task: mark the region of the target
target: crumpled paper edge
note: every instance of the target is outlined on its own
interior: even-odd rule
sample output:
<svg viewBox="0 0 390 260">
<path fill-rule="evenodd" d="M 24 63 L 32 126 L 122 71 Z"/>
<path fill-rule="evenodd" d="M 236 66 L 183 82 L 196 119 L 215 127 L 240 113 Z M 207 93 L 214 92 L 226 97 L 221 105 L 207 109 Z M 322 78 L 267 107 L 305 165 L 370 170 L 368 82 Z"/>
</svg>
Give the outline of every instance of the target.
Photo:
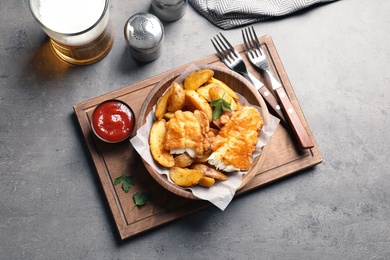
<svg viewBox="0 0 390 260">
<path fill-rule="evenodd" d="M 225 181 L 218 181 L 211 187 L 207 188 L 196 185 L 188 189 L 197 197 L 200 199 L 209 201 L 223 211 L 228 206 L 242 182 L 242 176 L 248 172 L 244 171 L 238 171 L 236 172 L 226 173 L 229 178 Z M 168 180 L 172 182 L 169 177 L 169 169 L 158 164 L 152 157 L 149 145 L 149 137 L 151 128 L 156 119 L 154 115 L 155 105 L 153 109 L 148 115 L 145 124 L 139 128 L 136 135 L 130 141 L 132 145 L 142 158 L 160 174 L 163 174 L 167 176 Z M 261 130 L 258 143 L 252 156 L 252 160 L 261 154 L 262 149 L 267 143 L 275 131 L 279 123 L 280 120 L 270 114 L 268 122 L 264 121 L 264 125 Z M 195 65 L 191 65 L 174 81 L 181 83 L 188 74 L 200 68 Z M 245 100 L 243 96 L 239 95 L 241 102 Z M 261 108 L 257 107 L 263 117 L 264 117 Z"/>
</svg>

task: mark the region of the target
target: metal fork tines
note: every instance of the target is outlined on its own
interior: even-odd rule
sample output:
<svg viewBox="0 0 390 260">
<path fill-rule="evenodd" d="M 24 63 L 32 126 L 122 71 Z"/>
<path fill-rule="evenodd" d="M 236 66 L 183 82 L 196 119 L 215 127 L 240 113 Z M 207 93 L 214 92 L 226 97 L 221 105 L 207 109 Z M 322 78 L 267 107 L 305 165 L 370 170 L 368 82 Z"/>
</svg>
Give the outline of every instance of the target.
<svg viewBox="0 0 390 260">
<path fill-rule="evenodd" d="M 273 89 L 283 86 L 279 82 L 274 76 L 269 67 L 268 61 L 266 56 L 262 48 L 253 26 L 252 26 L 250 31 L 247 27 L 242 31 L 242 35 L 247 55 L 250 61 L 253 65 L 266 72 L 270 80 Z"/>
<path fill-rule="evenodd" d="M 211 42 L 216 50 L 218 56 L 225 65 L 231 69 L 241 74 L 249 80 L 260 93 L 268 104 L 268 108 L 284 123 L 286 123 L 286 121 L 280 106 L 275 98 L 271 93 L 264 85 L 263 83 L 258 80 L 248 71 L 244 62 L 240 55 L 222 34 L 220 32 L 220 35 L 216 35 Z"/>
</svg>

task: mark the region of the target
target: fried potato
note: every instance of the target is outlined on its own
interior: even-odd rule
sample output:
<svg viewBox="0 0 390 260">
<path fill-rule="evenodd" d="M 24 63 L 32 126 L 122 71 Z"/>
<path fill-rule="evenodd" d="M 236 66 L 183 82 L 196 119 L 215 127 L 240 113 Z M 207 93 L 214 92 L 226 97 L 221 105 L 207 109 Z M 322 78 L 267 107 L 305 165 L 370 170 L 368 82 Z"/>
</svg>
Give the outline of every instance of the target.
<svg viewBox="0 0 390 260">
<path fill-rule="evenodd" d="M 205 164 L 199 163 L 192 165 L 192 169 L 195 169 L 201 171 L 204 176 L 209 177 L 214 179 L 223 181 L 228 179 L 228 176 L 224 174 L 220 171 L 211 166 Z"/>
<path fill-rule="evenodd" d="M 183 88 L 180 83 L 174 82 L 172 83 L 171 92 L 171 96 L 169 104 L 167 108 L 167 111 L 170 112 L 174 112 L 178 110 L 182 109 L 185 104 L 185 93 Z"/>
<path fill-rule="evenodd" d="M 206 163 L 209 157 L 212 153 L 212 150 L 211 149 L 207 151 L 202 155 L 199 155 L 196 157 L 194 162 L 199 163 Z"/>
<path fill-rule="evenodd" d="M 229 94 L 225 89 L 219 86 L 214 86 L 216 87 L 212 87 L 209 89 L 209 93 L 211 100 L 215 100 L 223 98 L 224 100 L 230 104 L 230 108 L 233 110 L 236 110 L 237 108 L 236 102 Z"/>
<path fill-rule="evenodd" d="M 214 133 L 212 134 L 217 135 L 219 133 L 219 129 L 213 128 L 210 127 L 209 130 L 209 132 Z"/>
<path fill-rule="evenodd" d="M 171 94 L 171 90 L 167 90 L 159 100 L 156 106 L 155 115 L 157 119 L 158 120 L 164 119 L 163 118 L 165 113 L 166 113 L 168 105 L 168 103 L 170 100 Z"/>
<path fill-rule="evenodd" d="M 169 112 L 165 113 L 163 118 L 167 121 L 168 121 L 174 117 L 174 113 L 172 112 Z"/>
<path fill-rule="evenodd" d="M 185 152 L 185 153 L 179 155 L 175 157 L 174 158 L 175 163 L 174 165 L 175 167 L 179 167 L 184 168 L 191 165 L 194 161 L 194 158 L 189 155 L 189 154 Z"/>
<path fill-rule="evenodd" d="M 212 110 L 209 104 L 206 99 L 199 94 L 199 93 L 194 90 L 185 90 L 186 103 L 187 101 L 191 107 L 192 105 L 194 108 L 203 112 L 206 114 L 209 120 L 210 123 L 212 119 Z"/>
<path fill-rule="evenodd" d="M 237 107 L 237 102 L 232 98 L 230 103 L 231 109 L 235 111 L 235 110 L 239 110 L 238 105 Z"/>
<path fill-rule="evenodd" d="M 177 167 L 173 167 L 169 169 L 169 175 L 173 182 L 180 186 L 185 187 L 189 187 L 193 186 L 197 184 L 202 180 L 204 176 L 202 172 L 198 170 L 194 169 L 183 168 Z"/>
<path fill-rule="evenodd" d="M 202 70 L 195 71 L 191 73 L 185 78 L 184 83 L 184 89 L 189 90 L 195 90 L 197 89 L 213 77 L 214 73 L 214 71 L 209 69 L 200 69 Z"/>
<path fill-rule="evenodd" d="M 237 105 L 236 109 L 237 111 L 241 109 L 244 105 L 242 103 L 238 102 L 236 102 L 236 107 Z"/>
<path fill-rule="evenodd" d="M 214 185 L 215 183 L 215 179 L 213 178 L 204 176 L 199 182 L 198 185 L 203 186 L 201 187 L 206 187 L 208 188 Z"/>
<path fill-rule="evenodd" d="M 209 131 L 207 134 L 207 135 L 212 141 L 212 137 L 213 138 L 216 136 L 213 132 Z"/>
<path fill-rule="evenodd" d="M 233 99 L 238 100 L 239 100 L 239 98 L 235 92 L 227 85 L 224 82 L 213 77 L 206 83 L 213 83 L 217 84 L 226 90 L 226 91 Z"/>
<path fill-rule="evenodd" d="M 199 93 L 199 94 L 205 98 L 209 103 L 210 101 L 211 103 L 212 99 L 210 95 L 209 91 L 212 87 L 216 87 L 220 85 L 215 83 L 211 83 L 209 84 L 208 84 L 204 86 L 202 86 L 195 90 Z"/>
<path fill-rule="evenodd" d="M 171 155 L 169 151 L 164 148 L 165 139 L 166 131 L 166 121 L 163 119 L 155 122 L 153 124 L 151 129 L 149 142 L 150 144 L 150 148 L 153 158 L 160 164 L 165 167 L 173 167 L 175 163 L 173 156 L 174 155 Z"/>
</svg>

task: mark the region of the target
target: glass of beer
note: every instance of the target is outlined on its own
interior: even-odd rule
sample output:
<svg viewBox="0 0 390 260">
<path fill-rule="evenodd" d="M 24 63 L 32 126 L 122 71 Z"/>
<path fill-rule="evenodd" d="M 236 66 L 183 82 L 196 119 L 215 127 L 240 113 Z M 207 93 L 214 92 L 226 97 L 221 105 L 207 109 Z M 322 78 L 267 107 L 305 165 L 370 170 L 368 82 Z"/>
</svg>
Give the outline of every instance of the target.
<svg viewBox="0 0 390 260">
<path fill-rule="evenodd" d="M 50 44 L 54 52 L 61 60 L 74 65 L 85 65 L 94 63 L 100 60 L 106 56 L 110 50 L 113 42 L 113 34 L 109 22 L 109 0 L 30 0 L 30 9 L 35 19 L 50 38 Z"/>
</svg>

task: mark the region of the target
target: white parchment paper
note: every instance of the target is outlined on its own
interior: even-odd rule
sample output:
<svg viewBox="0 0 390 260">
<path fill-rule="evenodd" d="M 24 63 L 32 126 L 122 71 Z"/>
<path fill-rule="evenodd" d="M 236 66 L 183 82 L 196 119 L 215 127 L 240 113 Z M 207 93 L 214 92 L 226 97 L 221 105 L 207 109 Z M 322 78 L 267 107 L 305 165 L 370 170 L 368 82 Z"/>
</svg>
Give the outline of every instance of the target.
<svg viewBox="0 0 390 260">
<path fill-rule="evenodd" d="M 207 200 L 222 210 L 226 208 L 233 198 L 238 188 L 242 182 L 242 177 L 247 171 L 241 171 L 237 172 L 226 173 L 228 176 L 228 180 L 224 181 L 218 181 L 211 187 L 207 188 L 196 185 L 196 186 L 189 188 L 193 194 L 200 199 Z M 148 115 L 145 123 L 137 132 L 136 136 L 130 140 L 134 148 L 146 162 L 154 168 L 158 173 L 166 175 L 169 181 L 169 169 L 161 166 L 154 160 L 151 154 L 149 144 L 149 137 L 151 128 L 156 119 L 154 115 L 154 108 Z M 265 146 L 275 131 L 279 123 L 279 119 L 269 114 L 268 120 L 264 120 L 264 125 L 260 132 L 259 139 L 251 159 L 253 159 L 261 154 L 261 148 Z M 181 83 L 190 72 L 200 69 L 196 66 L 192 65 L 181 75 L 174 81 Z M 263 118 L 265 117 L 260 107 L 257 107 Z M 244 97 L 240 96 L 240 102 L 245 101 Z"/>
</svg>

